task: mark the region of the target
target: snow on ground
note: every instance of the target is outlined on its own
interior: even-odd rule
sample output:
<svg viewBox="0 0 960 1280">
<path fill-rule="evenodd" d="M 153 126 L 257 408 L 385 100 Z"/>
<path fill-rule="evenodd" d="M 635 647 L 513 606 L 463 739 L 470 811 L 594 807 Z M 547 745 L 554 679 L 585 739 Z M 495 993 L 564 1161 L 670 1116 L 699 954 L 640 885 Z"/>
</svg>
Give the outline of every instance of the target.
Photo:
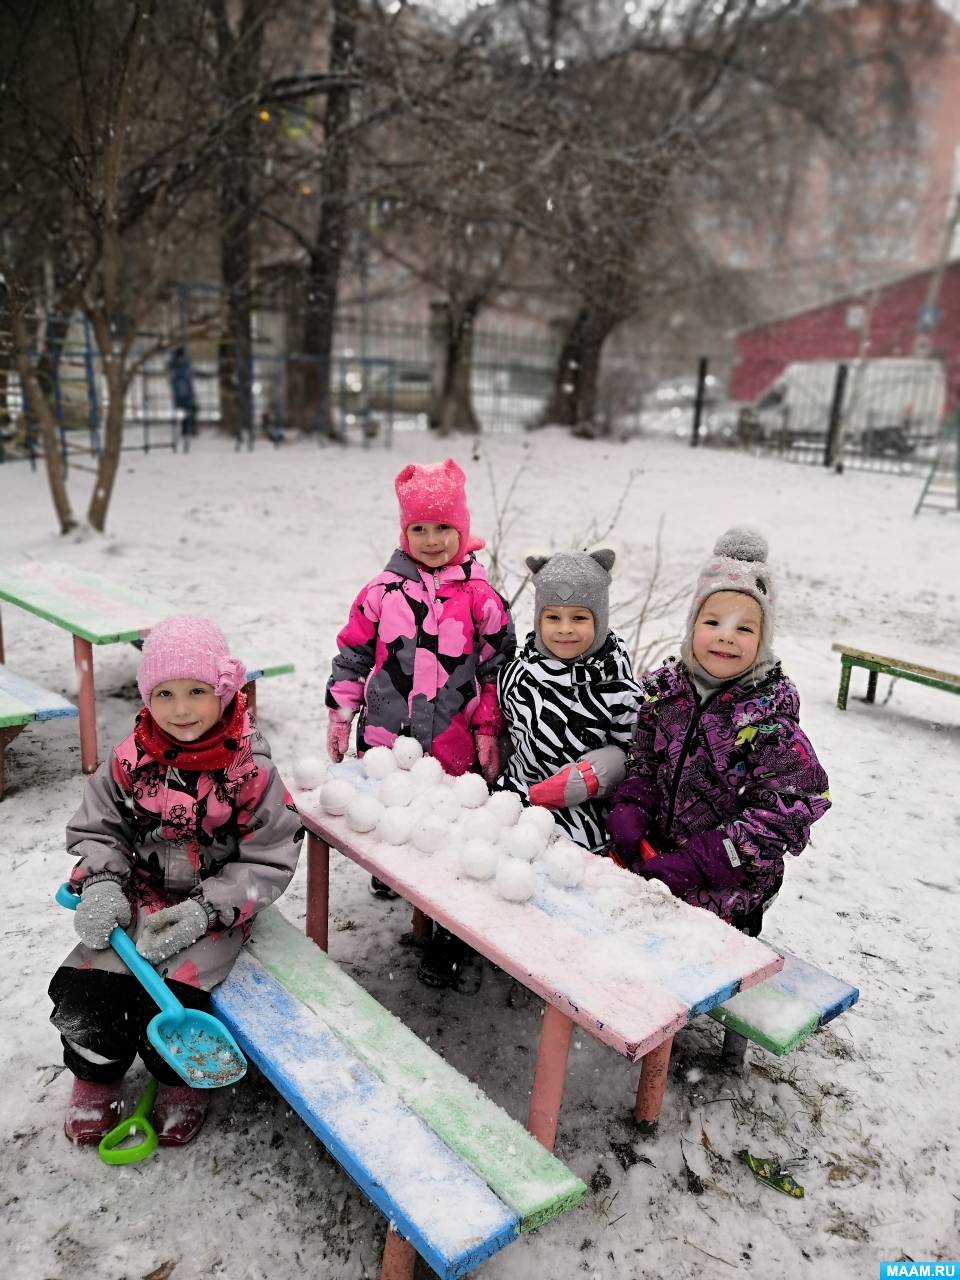
<svg viewBox="0 0 960 1280">
<path fill-rule="evenodd" d="M 830 775 L 834 804 L 804 856 L 792 862 L 766 934 L 861 988 L 860 1004 L 783 1061 L 752 1049 L 752 1071 L 741 1081 L 715 1069 L 720 1028 L 703 1017 L 677 1037 L 659 1137 L 643 1141 L 628 1121 L 638 1068 L 576 1031 L 556 1152 L 592 1187 L 587 1205 L 508 1248 L 481 1269 L 492 1280 L 544 1277 L 727 1277 L 735 1271 L 787 1280 L 849 1280 L 874 1274 L 878 1259 L 959 1257 L 957 875 L 960 698 L 883 678 L 874 708 L 853 697 L 845 715 L 834 708 L 839 668 L 832 641 L 916 644 L 960 662 L 960 517 L 911 514 L 919 481 L 808 468 L 656 440 L 590 444 L 554 431 L 438 445 L 424 435 L 401 435 L 394 450 L 324 447 L 304 442 L 238 455 L 226 441 L 203 438 L 189 456 L 125 454 L 106 536 L 57 537 L 44 476 L 20 464 L 0 466 L 0 560 L 63 559 L 248 632 L 296 662 L 297 675 L 263 682 L 259 713 L 282 770 L 324 746 L 323 690 L 335 636 L 356 590 L 383 565 L 396 541 L 392 477 L 404 462 L 454 455 L 467 470 L 475 532 L 498 539 L 515 590 L 525 553 L 569 545 L 607 527 L 632 469 L 638 472 L 611 535 L 620 552 L 613 601 L 629 602 L 647 587 L 661 517 L 663 560 L 655 595 L 683 591 L 669 618 L 646 626 L 639 643 L 669 642 L 682 622 L 693 572 L 720 531 L 735 521 L 765 528 L 781 570 L 777 647 L 801 692 L 803 722 Z M 0 809 L 2 1058 L 0 1196 L 5 1280 L 229 1277 L 233 1280 L 349 1280 L 378 1273 L 384 1223 L 257 1073 L 215 1097 L 204 1133 L 192 1147 L 119 1170 L 66 1143 L 60 1127 L 67 1088 L 44 988 L 72 941 L 71 919 L 51 899 L 68 866 L 62 831 L 82 792 L 75 722 L 28 728 L 8 752 L 8 795 Z M 479 994 L 434 993 L 415 981 L 415 958 L 396 941 L 408 922 L 403 904 L 374 901 L 359 868 L 343 859 L 333 862 L 331 952 L 345 968 L 516 1117 L 525 1118 L 541 1011 L 537 1002 L 502 973 L 487 968 Z M 69 636 L 9 606 L 3 613 L 7 661 L 52 688 L 74 693 Z M 136 710 L 135 651 L 114 645 L 96 652 L 100 743 L 123 737 Z M 793 1201 L 757 1183 L 735 1155 L 742 1147 L 786 1161 L 807 1195 Z M 291 920 L 304 919 L 303 867 L 281 905 Z M 69 485 L 83 511 L 91 477 L 75 471 Z M 520 634 L 530 626 L 530 592 L 516 605 Z"/>
</svg>

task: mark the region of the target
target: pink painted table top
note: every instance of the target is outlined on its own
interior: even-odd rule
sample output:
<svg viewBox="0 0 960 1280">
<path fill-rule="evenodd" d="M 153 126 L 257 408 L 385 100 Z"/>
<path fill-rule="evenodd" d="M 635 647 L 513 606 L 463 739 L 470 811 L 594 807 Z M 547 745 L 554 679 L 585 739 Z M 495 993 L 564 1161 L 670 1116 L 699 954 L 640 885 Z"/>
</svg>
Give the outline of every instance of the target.
<svg viewBox="0 0 960 1280">
<path fill-rule="evenodd" d="M 635 877 L 606 860 L 584 852 L 586 875 L 581 887 L 559 888 L 539 869 L 534 897 L 521 905 L 500 897 L 492 881 L 475 881 L 461 874 L 455 852 L 426 855 L 409 846 L 389 846 L 349 828 L 345 818 L 331 816 L 321 808 L 316 790 L 295 795 L 306 828 L 396 890 L 399 894 L 593 1035 L 635 1062 L 669 1038 L 692 1018 L 779 971 L 783 958 L 760 942 L 736 931 L 714 916 L 669 897 L 658 897 Z"/>
</svg>

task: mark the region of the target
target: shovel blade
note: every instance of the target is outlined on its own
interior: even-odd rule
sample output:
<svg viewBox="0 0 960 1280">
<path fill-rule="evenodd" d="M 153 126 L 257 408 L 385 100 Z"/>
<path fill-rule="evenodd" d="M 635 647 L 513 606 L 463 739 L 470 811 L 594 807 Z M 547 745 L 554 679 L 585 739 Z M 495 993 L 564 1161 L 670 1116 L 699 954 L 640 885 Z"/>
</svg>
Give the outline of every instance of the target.
<svg viewBox="0 0 960 1280">
<path fill-rule="evenodd" d="M 245 1075 L 247 1063 L 238 1045 L 222 1023 L 213 1016 L 198 1010 L 185 1009 L 179 1012 L 159 1012 L 148 1024 L 147 1035 L 154 1048 L 185 1082 L 194 1088 L 216 1088 L 233 1084 Z"/>
</svg>

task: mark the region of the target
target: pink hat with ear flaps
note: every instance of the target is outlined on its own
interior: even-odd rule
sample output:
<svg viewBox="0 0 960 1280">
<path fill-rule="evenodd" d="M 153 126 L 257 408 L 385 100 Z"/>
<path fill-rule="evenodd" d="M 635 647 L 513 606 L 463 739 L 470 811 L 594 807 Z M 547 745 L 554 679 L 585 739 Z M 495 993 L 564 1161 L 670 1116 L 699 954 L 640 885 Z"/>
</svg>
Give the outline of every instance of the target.
<svg viewBox="0 0 960 1280">
<path fill-rule="evenodd" d="M 184 615 L 167 618 L 151 630 L 144 644 L 137 677 L 139 689 L 145 705 L 149 705 L 150 697 L 157 685 L 176 679 L 192 679 L 211 685 L 220 701 L 221 711 L 225 709 L 246 681 L 246 672 L 243 662 L 229 655 L 227 642 L 219 627 L 206 619 Z"/>
<path fill-rule="evenodd" d="M 448 563 L 459 564 L 470 552 L 484 547 L 484 540 L 470 537 L 470 517 L 465 495 L 465 474 L 452 458 L 440 463 L 425 465 L 410 464 L 402 469 L 395 479 L 395 488 L 399 504 L 401 529 L 400 544 L 403 551 L 410 555 L 410 549 L 406 531 L 409 525 L 422 522 L 448 524 L 459 534 L 459 548 Z"/>
</svg>

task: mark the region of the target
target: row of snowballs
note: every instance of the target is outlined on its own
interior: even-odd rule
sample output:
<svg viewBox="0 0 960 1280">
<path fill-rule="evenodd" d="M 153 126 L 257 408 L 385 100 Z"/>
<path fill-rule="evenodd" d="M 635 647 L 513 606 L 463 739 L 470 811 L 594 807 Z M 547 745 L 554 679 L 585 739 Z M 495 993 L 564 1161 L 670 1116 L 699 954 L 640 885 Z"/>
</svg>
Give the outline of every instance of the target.
<svg viewBox="0 0 960 1280">
<path fill-rule="evenodd" d="M 456 855 L 462 875 L 480 881 L 492 880 L 500 896 L 515 902 L 527 901 L 536 889 L 535 863 L 541 865 L 554 884 L 573 888 L 582 882 L 585 864 L 584 850 L 557 832 L 553 813 L 539 807 L 524 807 L 518 794 L 510 792 L 490 792 L 479 774 L 447 775 L 437 759 L 424 755 L 418 741 L 400 737 L 392 747 L 378 746 L 368 750 L 359 763 L 368 782 L 364 790 L 358 790 L 346 776 L 329 777 L 325 763 L 315 759 L 299 761 L 293 772 L 296 785 L 309 790 L 319 787 L 319 803 L 330 816 L 343 816 L 353 831 L 372 834 L 386 846 L 408 845 L 429 856 L 444 850 Z M 368 788 L 374 783 L 376 795 Z"/>
</svg>

